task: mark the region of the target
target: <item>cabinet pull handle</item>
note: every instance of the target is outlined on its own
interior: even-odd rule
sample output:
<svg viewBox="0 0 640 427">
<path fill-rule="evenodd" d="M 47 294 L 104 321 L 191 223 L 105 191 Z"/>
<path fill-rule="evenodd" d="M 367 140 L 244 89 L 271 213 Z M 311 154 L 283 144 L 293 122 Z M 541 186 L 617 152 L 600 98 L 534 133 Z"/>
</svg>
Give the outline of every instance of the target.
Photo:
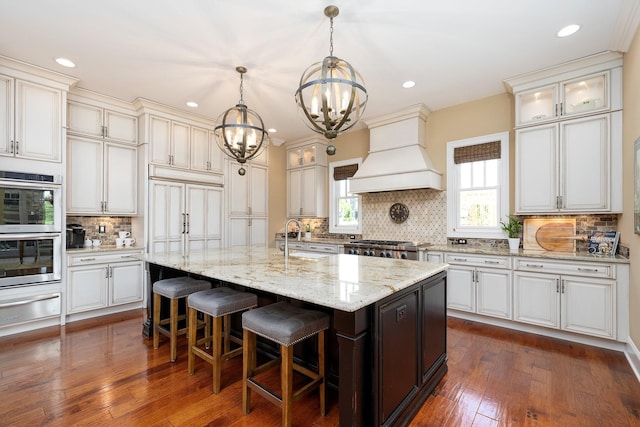
<svg viewBox="0 0 640 427">
<path fill-rule="evenodd" d="M 526 267 L 533 268 L 543 268 L 544 266 L 540 264 L 531 264 L 527 263 L 526 265 L 525 263 Z"/>
<path fill-rule="evenodd" d="M 490 260 L 485 260 L 484 263 L 487 264 L 500 264 L 500 261 Z"/>
<path fill-rule="evenodd" d="M 96 259 L 97 258 L 94 257 L 90 258 L 81 258 L 80 261 L 92 261 Z"/>
<path fill-rule="evenodd" d="M 18 155 L 19 153 L 19 141 L 16 140 L 15 143 L 15 152 L 14 154 Z"/>
<path fill-rule="evenodd" d="M 132 255 L 121 255 L 120 259 L 121 258 L 132 258 Z"/>
<path fill-rule="evenodd" d="M 466 262 L 468 260 L 465 258 L 452 258 L 453 262 L 454 261 Z"/>
<path fill-rule="evenodd" d="M 588 272 L 592 272 L 596 273 L 600 271 L 599 270 L 598 268 L 591 268 L 577 267 L 578 271 Z"/>
<path fill-rule="evenodd" d="M 103 136 L 106 137 L 108 136 L 108 128 L 109 127 L 105 126 L 103 128 Z"/>
<path fill-rule="evenodd" d="M 563 115 L 564 114 L 563 107 L 564 107 L 562 101 L 560 104 L 560 115 Z"/>
<path fill-rule="evenodd" d="M 186 214 L 184 213 L 182 213 L 183 221 L 182 226 L 183 226 L 182 230 L 182 234 L 185 234 L 186 230 Z"/>
<path fill-rule="evenodd" d="M 190 230 L 190 216 L 188 212 L 186 215 L 186 234 L 189 234 Z"/>
<path fill-rule="evenodd" d="M 14 154 L 14 142 L 12 139 L 10 142 L 10 149 L 9 153 L 12 154 Z"/>
<path fill-rule="evenodd" d="M 249 215 L 252 215 L 252 207 L 248 207 L 248 211 Z"/>
<path fill-rule="evenodd" d="M 109 278 L 109 267 L 105 267 L 105 278 Z"/>
<path fill-rule="evenodd" d="M 559 283 L 560 279 L 556 279 L 556 293 L 559 293 L 560 292 L 559 287 Z"/>
<path fill-rule="evenodd" d="M 563 280 L 561 280 L 561 293 L 564 294 L 565 292 L 565 281 Z"/>
</svg>

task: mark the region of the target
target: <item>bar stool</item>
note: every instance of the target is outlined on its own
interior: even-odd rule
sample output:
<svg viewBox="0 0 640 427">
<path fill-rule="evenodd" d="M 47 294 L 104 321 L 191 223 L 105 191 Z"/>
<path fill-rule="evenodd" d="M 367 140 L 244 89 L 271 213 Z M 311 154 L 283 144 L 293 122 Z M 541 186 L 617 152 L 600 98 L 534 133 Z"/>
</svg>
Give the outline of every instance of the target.
<svg viewBox="0 0 640 427">
<path fill-rule="evenodd" d="M 221 386 L 221 362 L 242 354 L 242 340 L 230 335 L 230 315 L 235 313 L 257 307 L 257 295 L 249 293 L 237 291 L 227 287 L 219 287 L 190 294 L 187 299 L 189 320 L 188 343 L 188 372 L 191 376 L 194 372 L 195 355 L 212 364 L 213 382 L 213 394 L 219 393 Z M 203 313 L 205 325 L 205 338 L 197 339 L 197 328 L 191 327 L 197 323 L 197 312 Z M 212 344 L 212 354 L 200 348 L 203 344 L 208 348 Z M 210 319 L 213 319 L 213 332 L 209 332 Z M 231 351 L 231 342 L 241 345 Z"/>
<path fill-rule="evenodd" d="M 178 315 L 178 301 L 193 293 L 211 288 L 211 283 L 207 281 L 185 276 L 156 281 L 153 285 L 154 300 L 153 319 L 153 341 L 154 349 L 157 349 L 159 345 L 159 333 L 169 337 L 170 341 L 170 361 L 174 362 L 176 358 L 177 337 L 186 333 L 188 324 L 184 328 L 178 329 L 178 321 L 186 319 L 186 315 Z M 162 297 L 170 298 L 170 311 L 169 318 L 161 319 L 161 305 Z M 165 327 L 168 323 L 169 328 Z"/>
<path fill-rule="evenodd" d="M 291 426 L 292 418 L 292 403 L 298 400 L 312 390 L 319 388 L 321 415 L 326 415 L 325 404 L 325 341 L 324 332 L 329 326 L 329 315 L 319 311 L 303 309 L 283 301 L 242 313 L 243 335 L 243 414 L 247 415 L 250 411 L 252 389 L 270 402 L 280 407 L 282 411 L 282 426 Z M 293 362 L 293 345 L 314 335 L 318 335 L 318 373 Z M 256 367 L 256 334 L 280 344 L 280 357 Z M 255 376 L 277 365 L 279 361 L 281 365 L 281 397 L 255 380 Z M 294 369 L 312 380 L 294 392 L 293 387 L 293 373 Z"/>
</svg>

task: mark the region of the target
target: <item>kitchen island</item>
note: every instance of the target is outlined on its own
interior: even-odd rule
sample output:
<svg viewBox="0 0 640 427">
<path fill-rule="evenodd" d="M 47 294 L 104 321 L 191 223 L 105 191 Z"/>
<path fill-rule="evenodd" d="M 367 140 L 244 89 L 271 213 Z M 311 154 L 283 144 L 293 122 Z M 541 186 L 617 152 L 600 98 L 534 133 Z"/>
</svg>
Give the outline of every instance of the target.
<svg viewBox="0 0 640 427">
<path fill-rule="evenodd" d="M 215 286 L 223 285 L 247 288 L 259 294 L 259 301 L 287 300 L 326 311 L 332 317 L 329 344 L 329 382 L 338 386 L 340 421 L 341 426 L 404 425 L 412 418 L 446 372 L 446 264 L 440 264 L 339 254 L 335 255 L 295 254 L 286 259 L 281 251 L 271 248 L 237 247 L 190 253 L 187 258 L 177 253 L 148 254 L 141 258 L 149 264 L 150 281 L 179 274 L 190 274 L 211 279 Z"/>
</svg>

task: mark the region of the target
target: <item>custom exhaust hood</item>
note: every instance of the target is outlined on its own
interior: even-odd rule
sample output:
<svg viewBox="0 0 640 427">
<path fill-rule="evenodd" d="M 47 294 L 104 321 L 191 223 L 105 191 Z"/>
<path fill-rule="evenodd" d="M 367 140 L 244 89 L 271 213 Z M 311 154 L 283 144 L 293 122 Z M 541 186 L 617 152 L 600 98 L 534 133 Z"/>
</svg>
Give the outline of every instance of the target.
<svg viewBox="0 0 640 427">
<path fill-rule="evenodd" d="M 368 155 L 353 177 L 349 179 L 351 193 L 365 193 L 429 188 L 438 190 L 442 190 L 442 173 L 436 170 L 426 151 L 426 119 L 430 111 L 422 104 L 418 104 L 400 111 L 364 121 L 370 130 L 370 150 Z"/>
</svg>

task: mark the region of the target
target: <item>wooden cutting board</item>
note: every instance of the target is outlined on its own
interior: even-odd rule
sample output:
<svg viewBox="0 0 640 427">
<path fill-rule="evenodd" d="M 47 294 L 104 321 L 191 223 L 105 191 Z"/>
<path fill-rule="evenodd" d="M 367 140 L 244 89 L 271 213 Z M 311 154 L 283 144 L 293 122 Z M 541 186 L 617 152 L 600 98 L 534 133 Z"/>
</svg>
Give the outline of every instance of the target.
<svg viewBox="0 0 640 427">
<path fill-rule="evenodd" d="M 575 224 L 575 219 L 525 219 L 523 230 L 523 249 L 528 250 L 552 251 L 563 252 L 575 252 L 576 231 Z"/>
</svg>

